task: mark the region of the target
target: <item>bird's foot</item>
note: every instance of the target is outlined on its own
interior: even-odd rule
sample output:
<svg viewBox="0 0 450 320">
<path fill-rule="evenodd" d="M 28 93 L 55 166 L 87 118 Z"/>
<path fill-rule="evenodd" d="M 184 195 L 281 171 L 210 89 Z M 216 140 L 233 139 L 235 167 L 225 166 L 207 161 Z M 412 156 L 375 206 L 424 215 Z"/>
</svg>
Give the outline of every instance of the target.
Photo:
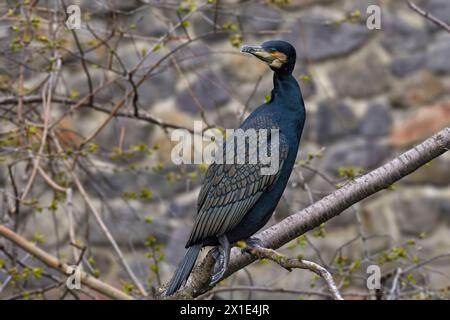
<svg viewBox="0 0 450 320">
<path fill-rule="evenodd" d="M 212 254 L 216 261 L 213 269 L 213 273 L 211 279 L 210 286 L 214 286 L 221 280 L 227 269 L 229 262 L 230 253 L 231 247 L 226 236 L 220 236 L 219 239 L 220 246 L 213 249 Z"/>
<path fill-rule="evenodd" d="M 253 237 L 251 237 L 245 240 L 245 247 L 241 249 L 242 254 L 243 253 L 247 253 L 251 254 L 251 250 L 256 247 L 264 247 L 262 242 L 259 238 Z"/>
<path fill-rule="evenodd" d="M 213 286 L 217 284 L 223 276 L 226 270 L 224 253 L 220 252 L 223 250 L 218 249 L 217 252 L 218 252 L 216 261 L 214 265 L 213 272 L 212 276 L 211 277 L 210 286 Z"/>
</svg>

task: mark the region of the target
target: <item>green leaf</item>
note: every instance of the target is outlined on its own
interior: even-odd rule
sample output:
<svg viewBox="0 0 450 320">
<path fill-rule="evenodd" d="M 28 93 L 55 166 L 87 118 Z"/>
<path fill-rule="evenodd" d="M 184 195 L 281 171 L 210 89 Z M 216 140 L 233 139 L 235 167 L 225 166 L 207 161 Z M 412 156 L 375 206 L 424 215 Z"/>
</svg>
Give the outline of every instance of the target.
<svg viewBox="0 0 450 320">
<path fill-rule="evenodd" d="M 55 199 L 54 198 L 48 208 L 51 211 L 56 211 L 58 208 L 58 201 Z"/>
<path fill-rule="evenodd" d="M 88 148 L 87 148 L 89 153 L 96 153 L 98 150 L 99 145 L 98 147 L 98 145 L 94 143 L 90 143 L 88 146 Z"/>
<path fill-rule="evenodd" d="M 70 98 L 73 99 L 77 98 L 80 94 L 78 90 L 74 89 L 71 89 L 69 95 Z"/>
<path fill-rule="evenodd" d="M 150 216 L 146 216 L 144 219 L 145 223 L 150 224 L 154 223 L 153 222 L 153 218 Z"/>
<path fill-rule="evenodd" d="M 231 35 L 229 39 L 230 43 L 233 47 L 237 47 L 237 48 L 241 46 L 242 44 L 243 39 L 242 35 L 238 34 L 233 34 L 235 35 Z"/>
<path fill-rule="evenodd" d="M 39 279 L 42 277 L 42 274 L 44 270 L 42 269 L 44 268 L 34 267 L 36 268 L 32 268 L 32 274 L 34 278 Z"/>
<path fill-rule="evenodd" d="M 150 189 L 144 188 L 140 191 L 140 198 L 143 200 L 149 201 L 152 200 L 153 196 L 152 191 L 148 190 Z"/>
<path fill-rule="evenodd" d="M 34 241 L 39 244 L 45 244 L 46 240 L 44 235 L 40 233 L 35 233 L 35 234 L 33 238 Z"/>
<path fill-rule="evenodd" d="M 161 47 L 161 45 L 157 44 L 159 45 L 155 45 L 152 50 L 152 52 L 154 52 L 158 51 Z"/>
<path fill-rule="evenodd" d="M 308 81 L 312 81 L 310 80 L 312 79 L 310 75 L 304 74 L 302 75 L 301 76 L 300 74 L 299 79 L 306 82 Z"/>
</svg>

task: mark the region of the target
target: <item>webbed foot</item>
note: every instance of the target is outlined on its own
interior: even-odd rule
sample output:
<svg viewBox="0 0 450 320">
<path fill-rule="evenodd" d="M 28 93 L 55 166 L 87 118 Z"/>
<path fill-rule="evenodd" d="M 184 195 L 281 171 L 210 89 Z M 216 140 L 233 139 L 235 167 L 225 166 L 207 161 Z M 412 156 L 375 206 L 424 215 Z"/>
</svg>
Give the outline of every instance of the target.
<svg viewBox="0 0 450 320">
<path fill-rule="evenodd" d="M 216 284 L 221 280 L 227 269 L 229 262 L 231 247 L 229 242 L 226 236 L 224 234 L 218 238 L 220 245 L 219 247 L 214 248 L 212 253 L 214 258 L 215 258 L 216 262 L 213 269 L 213 274 L 211 278 L 210 286 L 214 286 Z"/>
</svg>

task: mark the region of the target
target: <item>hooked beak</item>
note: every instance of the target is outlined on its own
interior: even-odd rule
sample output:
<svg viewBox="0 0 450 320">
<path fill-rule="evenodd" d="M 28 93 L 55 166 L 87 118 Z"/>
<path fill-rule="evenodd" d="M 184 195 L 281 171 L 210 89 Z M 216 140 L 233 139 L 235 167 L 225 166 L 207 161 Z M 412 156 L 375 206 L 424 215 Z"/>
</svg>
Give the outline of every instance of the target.
<svg viewBox="0 0 450 320">
<path fill-rule="evenodd" d="M 261 46 L 251 46 L 245 45 L 241 47 L 241 52 L 251 54 L 268 64 L 268 65 L 272 67 L 279 68 L 286 62 L 287 58 L 283 53 L 279 52 L 271 53 L 267 51 Z"/>
</svg>

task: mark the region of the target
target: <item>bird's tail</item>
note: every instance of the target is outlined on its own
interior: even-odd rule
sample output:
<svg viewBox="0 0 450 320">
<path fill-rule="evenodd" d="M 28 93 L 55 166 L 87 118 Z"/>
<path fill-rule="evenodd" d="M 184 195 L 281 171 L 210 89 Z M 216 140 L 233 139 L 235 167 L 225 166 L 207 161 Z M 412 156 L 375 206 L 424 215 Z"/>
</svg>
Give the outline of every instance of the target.
<svg viewBox="0 0 450 320">
<path fill-rule="evenodd" d="M 166 291 L 165 296 L 169 296 L 175 293 L 181 286 L 185 280 L 187 280 L 192 270 L 199 253 L 202 247 L 202 244 L 197 244 L 188 248 L 188 249 L 183 259 L 178 266 L 172 278 Z"/>
</svg>

